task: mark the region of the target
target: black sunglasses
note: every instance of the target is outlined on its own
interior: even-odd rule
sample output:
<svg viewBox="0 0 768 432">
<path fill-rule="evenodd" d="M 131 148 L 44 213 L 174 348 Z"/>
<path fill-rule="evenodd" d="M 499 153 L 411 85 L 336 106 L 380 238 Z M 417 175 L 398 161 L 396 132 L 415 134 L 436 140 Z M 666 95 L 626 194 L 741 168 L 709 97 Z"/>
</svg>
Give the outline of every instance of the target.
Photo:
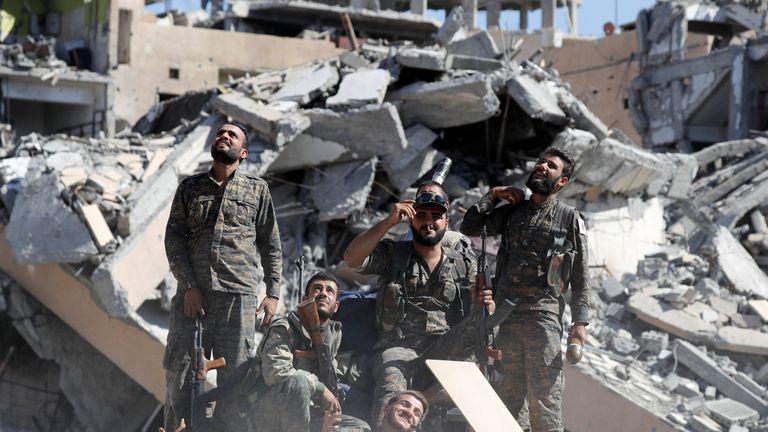
<svg viewBox="0 0 768 432">
<path fill-rule="evenodd" d="M 414 204 L 418 204 L 435 203 L 445 207 L 447 207 L 447 202 L 446 198 L 440 195 L 429 192 L 424 192 L 417 197 Z"/>
</svg>

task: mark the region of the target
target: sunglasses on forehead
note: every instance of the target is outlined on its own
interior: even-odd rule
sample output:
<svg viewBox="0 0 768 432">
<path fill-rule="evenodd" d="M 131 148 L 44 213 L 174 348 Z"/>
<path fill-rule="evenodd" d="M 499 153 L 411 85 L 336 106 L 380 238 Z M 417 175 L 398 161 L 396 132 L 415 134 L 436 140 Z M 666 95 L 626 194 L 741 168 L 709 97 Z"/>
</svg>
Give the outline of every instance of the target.
<svg viewBox="0 0 768 432">
<path fill-rule="evenodd" d="M 436 194 L 429 192 L 424 192 L 417 196 L 414 204 L 419 204 L 417 205 L 423 204 L 434 203 L 444 207 L 447 207 L 448 204 L 446 198 L 441 195 Z"/>
</svg>

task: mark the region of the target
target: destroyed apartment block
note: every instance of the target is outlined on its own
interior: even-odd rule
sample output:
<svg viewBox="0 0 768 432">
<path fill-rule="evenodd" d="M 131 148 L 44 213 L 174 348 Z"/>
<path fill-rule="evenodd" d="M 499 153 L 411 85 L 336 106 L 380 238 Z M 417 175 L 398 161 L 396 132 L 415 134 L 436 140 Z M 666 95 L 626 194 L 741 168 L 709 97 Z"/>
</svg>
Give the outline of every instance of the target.
<svg viewBox="0 0 768 432">
<path fill-rule="evenodd" d="M 456 28 L 456 8 L 435 39 L 411 38 L 425 43 L 367 41 L 357 52 L 240 78 L 193 97 L 200 110 L 192 120 L 175 114 L 191 104 L 192 94 L 163 102 L 129 130 L 108 138 L 89 140 L 64 136 L 26 136 L 0 163 L 2 201 L 7 217 L 0 249 L 0 268 L 84 341 L 77 342 L 95 350 L 133 383 L 122 399 L 106 399 L 100 426 L 116 425 L 123 414 L 113 407 L 131 403 L 138 417 L 151 420 L 165 396 L 162 358 L 167 330 L 167 305 L 176 288 L 164 255 L 163 238 L 169 207 L 178 182 L 187 175 L 208 169 L 209 143 L 215 127 L 227 117 L 244 123 L 250 130 L 250 153 L 242 168 L 269 181 L 284 244 L 283 309 L 293 307 L 299 279 L 291 263 L 304 255 L 309 269 L 328 267 L 340 274 L 349 289 L 368 282 L 347 279 L 340 253 L 350 239 L 382 218 L 393 200 L 412 197 L 414 184 L 428 177 L 441 157 L 451 157 L 455 163 L 445 185 L 453 202 L 470 206 L 490 185 L 523 185 L 533 157 L 550 144 L 558 145 L 575 155 L 577 170 L 561 197 L 581 210 L 587 225 L 594 290 L 590 337 L 583 363 L 566 367 L 565 426 L 569 431 L 608 430 L 622 423 L 626 430 L 763 427 L 768 370 L 763 356 L 768 355 L 765 266 L 755 259 L 766 255 L 765 203 L 757 201 L 766 188 L 766 176 L 750 168 L 765 148 L 761 138 L 747 136 L 692 152 L 654 152 L 642 149 L 596 117 L 555 72 L 528 61 L 517 62 L 499 53 L 483 33 Z M 303 20 L 309 11 L 335 11 L 334 7 L 305 2 L 253 3 L 242 16 L 261 21 L 274 9 Z M 90 399 L 61 384 L 80 422 L 90 422 Z M 69 372 L 60 376 L 63 382 L 85 372 L 75 358 L 44 353 Z M 29 340 L 53 337 L 41 330 L 35 335 L 27 329 L 19 331 Z M 686 242 L 698 235 L 704 239 L 691 251 Z M 485 51 L 462 51 L 461 46 L 481 46 Z M 689 149 L 670 140 L 666 149 Z M 658 24 L 654 41 L 666 37 Z M 495 66 L 485 71 L 465 64 Z M 30 327 L 34 320 L 22 320 L 19 326 Z M 370 17 L 390 13 L 365 11 Z M 696 201 L 701 196 L 712 197 L 712 202 Z"/>
</svg>

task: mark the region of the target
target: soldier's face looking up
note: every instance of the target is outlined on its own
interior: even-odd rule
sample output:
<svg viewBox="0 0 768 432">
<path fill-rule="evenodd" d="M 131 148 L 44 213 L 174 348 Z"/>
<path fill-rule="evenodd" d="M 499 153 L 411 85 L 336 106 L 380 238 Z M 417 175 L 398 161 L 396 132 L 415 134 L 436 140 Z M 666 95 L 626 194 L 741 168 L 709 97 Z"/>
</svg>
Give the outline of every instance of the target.
<svg viewBox="0 0 768 432">
<path fill-rule="evenodd" d="M 335 282 L 328 280 L 315 280 L 309 287 L 305 298 L 314 298 L 317 306 L 319 318 L 322 320 L 330 319 L 333 314 L 337 311 L 338 307 L 337 297 L 338 295 L 338 287 Z"/>
<path fill-rule="evenodd" d="M 414 240 L 418 243 L 428 246 L 439 244 L 445 234 L 448 224 L 448 219 L 445 210 L 439 206 L 435 205 L 422 205 L 415 209 L 415 215 L 411 221 L 411 226 Z"/>
<path fill-rule="evenodd" d="M 231 124 L 224 124 L 217 132 L 213 143 L 211 146 L 211 154 L 213 159 L 224 164 L 231 164 L 243 159 L 247 156 L 248 152 L 245 140 L 245 135 L 239 127 Z"/>
<path fill-rule="evenodd" d="M 413 396 L 408 394 L 404 394 L 398 398 L 395 402 L 385 407 L 385 413 L 380 430 L 389 432 L 393 431 L 402 432 L 415 430 L 423 416 L 423 406 L 419 400 Z"/>
<path fill-rule="evenodd" d="M 556 192 L 568 183 L 568 178 L 563 176 L 564 163 L 558 156 L 549 155 L 539 159 L 535 165 L 525 185 L 533 192 L 542 195 L 550 195 Z"/>
</svg>

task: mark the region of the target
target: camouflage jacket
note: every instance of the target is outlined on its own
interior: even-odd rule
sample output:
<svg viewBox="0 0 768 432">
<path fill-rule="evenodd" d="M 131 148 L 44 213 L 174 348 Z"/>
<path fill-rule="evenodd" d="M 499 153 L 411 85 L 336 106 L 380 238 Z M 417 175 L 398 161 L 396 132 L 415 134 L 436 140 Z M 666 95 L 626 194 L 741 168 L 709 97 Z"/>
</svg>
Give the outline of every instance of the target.
<svg viewBox="0 0 768 432">
<path fill-rule="evenodd" d="M 210 290 L 246 294 L 256 294 L 261 282 L 266 283 L 266 294 L 278 297 L 282 270 L 281 247 L 274 207 L 267 184 L 263 180 L 237 170 L 223 189 L 213 180 L 211 172 L 191 176 L 183 180 L 177 190 L 173 201 L 165 235 L 165 248 L 172 272 L 178 281 L 180 291 L 196 285 L 205 293 Z"/>
<path fill-rule="evenodd" d="M 378 289 L 381 293 L 389 283 L 393 282 L 405 287 L 407 298 L 404 319 L 391 331 L 381 331 L 378 347 L 401 346 L 417 349 L 426 348 L 423 336 L 435 336 L 445 333 L 470 312 L 467 300 L 476 275 L 476 259 L 467 238 L 461 238 L 452 248 L 442 245 L 443 259 L 434 272 L 430 273 L 427 263 L 414 249 L 411 241 L 402 241 L 382 240 L 357 270 L 363 274 L 378 275 Z M 393 258 L 402 254 L 408 255 L 404 258 Z M 401 262 L 401 269 L 393 268 Z"/>
<path fill-rule="evenodd" d="M 275 385 L 290 375 L 298 374 L 306 377 L 314 391 L 312 395 L 313 399 L 319 398 L 326 387 L 314 373 L 316 366 L 316 360 L 312 358 L 294 357 L 294 350 L 311 351 L 312 346 L 309 334 L 301 324 L 301 320 L 296 312 L 290 312 L 286 317 L 275 320 L 268 328 L 263 339 L 259 345 L 251 367 L 267 386 Z M 342 334 L 341 329 L 341 323 L 331 320 L 323 334 L 323 338 L 330 348 L 331 355 L 334 359 L 334 367 L 336 367 L 335 357 L 340 346 Z"/>
<path fill-rule="evenodd" d="M 486 224 L 488 236 L 503 235 L 497 258 L 495 280 L 497 301 L 501 298 L 516 298 L 519 304 L 517 308 L 525 310 L 547 310 L 559 312 L 559 298 L 548 288 L 547 273 L 549 266 L 548 254 L 554 243 L 553 228 L 556 205 L 565 206 L 566 215 L 573 215 L 564 218 L 566 238 L 573 247 L 575 254 L 570 280 L 572 292 L 570 304 L 573 322 L 588 322 L 589 296 L 589 285 L 586 231 L 582 218 L 575 210 L 553 199 L 539 205 L 527 200 L 517 204 L 507 204 L 496 208 L 487 194 L 467 211 L 461 225 L 461 233 L 473 236 L 480 235 L 482 226 Z"/>
</svg>

